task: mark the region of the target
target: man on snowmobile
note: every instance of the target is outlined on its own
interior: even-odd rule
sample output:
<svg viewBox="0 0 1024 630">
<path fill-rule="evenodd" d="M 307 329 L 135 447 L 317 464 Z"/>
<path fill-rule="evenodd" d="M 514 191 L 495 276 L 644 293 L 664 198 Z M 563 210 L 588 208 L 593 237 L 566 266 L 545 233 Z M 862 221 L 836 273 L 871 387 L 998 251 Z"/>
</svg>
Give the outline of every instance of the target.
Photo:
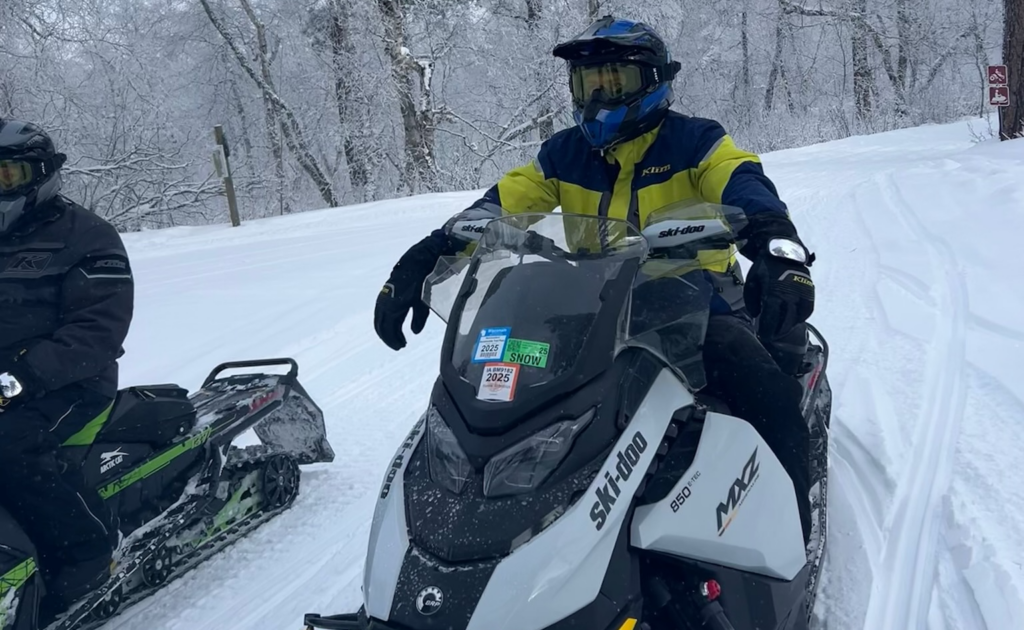
<svg viewBox="0 0 1024 630">
<path fill-rule="evenodd" d="M 81 468 L 62 461 L 61 445 L 89 445 L 108 416 L 118 384 L 117 361 L 133 315 L 134 285 L 127 253 L 115 228 L 85 208 L 59 195 L 64 154 L 57 152 L 51 138 L 36 124 L 0 118 L 0 464 L 4 480 L 0 485 L 0 502 L 24 528 L 37 547 L 48 592 L 43 615 L 55 615 L 109 579 L 112 554 L 119 537 L 110 512 L 94 490 L 88 490 Z"/>
<path fill-rule="evenodd" d="M 422 285 L 441 255 L 452 255 L 468 246 L 475 232 L 458 229 L 459 223 L 512 213 L 563 211 L 625 219 L 642 229 L 653 210 L 687 199 L 739 207 L 749 222 L 738 236 L 744 243 L 741 253 L 754 262 L 746 286 L 734 254 L 727 268 L 704 270 L 717 289 L 704 347 L 709 392 L 728 404 L 732 412 L 752 423 L 781 460 L 794 484 L 806 542 L 810 532 L 809 430 L 799 408 L 803 389 L 793 376 L 801 366 L 807 338 L 804 323 L 813 311 L 814 287 L 807 268 L 814 258 L 805 248 L 772 182 L 765 176 L 757 156 L 738 148 L 719 123 L 670 111 L 672 81 L 680 68 L 657 33 L 645 24 L 607 16 L 591 24 L 581 35 L 554 48 L 554 56 L 567 60 L 576 126 L 557 133 L 542 144 L 534 163 L 511 170 L 477 202 L 411 248 L 400 259 L 378 297 L 374 321 L 377 335 L 394 350 L 405 346 L 402 324 L 411 309 L 413 333 L 422 331 L 430 309 L 421 301 Z"/>
</svg>

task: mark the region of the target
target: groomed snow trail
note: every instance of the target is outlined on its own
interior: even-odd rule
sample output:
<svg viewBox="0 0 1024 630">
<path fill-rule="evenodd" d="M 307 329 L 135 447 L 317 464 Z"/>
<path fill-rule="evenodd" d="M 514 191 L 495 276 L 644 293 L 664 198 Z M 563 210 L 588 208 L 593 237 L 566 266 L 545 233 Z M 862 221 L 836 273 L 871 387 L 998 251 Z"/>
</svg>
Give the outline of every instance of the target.
<svg viewBox="0 0 1024 630">
<path fill-rule="evenodd" d="M 789 204 L 801 234 L 819 257 L 812 270 L 819 293 L 813 320 L 832 345 L 830 376 L 834 392 L 829 544 L 816 614 L 819 630 L 1008 630 L 1024 627 L 1024 486 L 1016 476 L 1024 402 L 1024 292 L 1016 261 L 1024 220 L 1024 142 L 975 144 L 970 130 L 985 124 L 975 121 L 856 138 L 764 155 L 765 169 Z M 127 235 L 139 286 L 137 314 L 122 363 L 122 385 L 175 381 L 193 390 L 220 361 L 288 355 L 299 360 L 300 380 L 324 410 L 337 461 L 304 469 L 302 492 L 294 508 L 107 624 L 105 630 L 300 630 L 303 613 L 353 611 L 359 606 L 362 565 L 376 492 L 388 461 L 427 401 L 436 370 L 442 328 L 436 318 L 398 354 L 385 347 L 372 332 L 372 310 L 378 289 L 404 249 L 479 195 L 470 192 L 426 196 L 313 212 L 231 227 L 183 228 Z"/>
<path fill-rule="evenodd" d="M 934 275 L 941 279 L 936 287 L 937 329 L 933 336 L 926 361 L 924 404 L 916 424 L 909 461 L 898 484 L 887 537 L 868 607 L 865 628 L 888 627 L 922 630 L 926 627 L 938 551 L 936 546 L 941 524 L 939 509 L 942 496 L 946 493 L 953 464 L 955 443 L 963 417 L 965 397 L 964 364 L 967 313 L 969 309 L 963 277 L 953 250 L 946 242 L 932 234 L 905 198 L 891 175 L 885 175 L 880 183 L 885 198 L 889 199 L 896 216 L 918 240 L 918 245 L 928 248 Z"/>
</svg>

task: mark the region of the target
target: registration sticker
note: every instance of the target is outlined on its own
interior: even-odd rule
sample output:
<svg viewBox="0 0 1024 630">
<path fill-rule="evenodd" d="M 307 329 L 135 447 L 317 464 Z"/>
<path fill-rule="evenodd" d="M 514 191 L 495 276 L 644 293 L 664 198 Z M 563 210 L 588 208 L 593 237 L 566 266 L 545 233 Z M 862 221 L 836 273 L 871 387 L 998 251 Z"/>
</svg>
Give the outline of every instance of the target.
<svg viewBox="0 0 1024 630">
<path fill-rule="evenodd" d="M 502 363 L 490 363 L 485 365 L 483 371 L 477 395 L 478 400 L 501 402 L 509 402 L 513 400 L 520 366 L 516 364 Z"/>
<path fill-rule="evenodd" d="M 502 360 L 507 363 L 514 363 L 539 368 L 546 368 L 549 353 L 550 345 L 546 343 L 516 339 L 509 339 L 506 345 Z"/>
<path fill-rule="evenodd" d="M 472 361 L 475 363 L 484 363 L 488 362 L 501 361 L 503 356 L 505 347 L 512 328 L 505 327 L 503 328 L 486 328 L 481 330 L 474 348 Z"/>
</svg>

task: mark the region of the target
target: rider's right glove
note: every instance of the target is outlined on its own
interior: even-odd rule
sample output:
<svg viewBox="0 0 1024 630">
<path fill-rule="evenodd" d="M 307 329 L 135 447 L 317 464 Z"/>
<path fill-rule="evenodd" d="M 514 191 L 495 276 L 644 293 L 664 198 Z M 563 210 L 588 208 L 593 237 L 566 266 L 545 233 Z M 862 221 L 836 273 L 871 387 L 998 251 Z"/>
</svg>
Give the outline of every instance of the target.
<svg viewBox="0 0 1024 630">
<path fill-rule="evenodd" d="M 411 247 L 399 260 L 377 298 L 374 316 L 374 325 L 377 334 L 384 343 L 396 351 L 406 346 L 406 341 L 402 327 L 411 308 L 413 313 L 411 327 L 413 333 L 418 334 L 423 330 L 429 313 L 429 308 L 421 299 L 424 282 L 433 270 L 448 243 L 448 238 L 443 230 L 437 230 L 430 235 Z"/>
<path fill-rule="evenodd" d="M 744 288 L 744 302 L 749 313 L 758 319 L 758 334 L 763 340 L 770 341 L 783 337 L 797 325 L 806 321 L 813 312 L 815 291 L 808 267 L 814 261 L 814 255 L 808 253 L 803 245 L 790 239 L 776 238 L 769 241 L 767 249 L 758 255 L 752 266 Z"/>
</svg>

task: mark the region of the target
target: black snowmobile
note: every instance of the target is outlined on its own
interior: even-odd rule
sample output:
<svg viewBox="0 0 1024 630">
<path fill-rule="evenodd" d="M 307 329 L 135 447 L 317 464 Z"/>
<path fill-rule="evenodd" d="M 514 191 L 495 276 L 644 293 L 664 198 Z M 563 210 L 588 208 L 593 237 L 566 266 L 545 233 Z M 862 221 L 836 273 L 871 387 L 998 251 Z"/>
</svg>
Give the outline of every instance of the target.
<svg viewBox="0 0 1024 630">
<path fill-rule="evenodd" d="M 82 465 L 87 480 L 115 513 L 123 539 L 115 555 L 111 580 L 48 625 L 47 630 L 84 630 L 98 626 L 123 607 L 145 597 L 290 506 L 298 494 L 300 481 L 299 465 L 333 461 L 334 453 L 326 438 L 323 414 L 297 380 L 298 365 L 287 358 L 226 363 L 215 367 L 198 391 L 191 395 L 178 385 L 135 386 L 119 391 L 111 409 L 63 446 L 65 459 Z M 39 606 L 46 589 L 31 537 L 0 506 L 0 630 L 36 630 L 40 622 Z M 250 373 L 220 376 L 229 369 L 289 366 L 287 374 Z M 241 448 L 231 443 L 251 428 L 261 443 Z"/>
<path fill-rule="evenodd" d="M 737 209 L 707 204 L 679 205 L 656 212 L 642 233 L 625 222 L 594 216 L 555 214 L 510 215 L 487 223 L 471 258 L 440 265 L 425 287 L 424 300 L 448 323 L 440 369 L 428 409 L 400 447 L 384 477 L 372 524 L 359 612 L 329 616 L 306 614 L 306 628 L 354 630 L 663 630 L 804 630 L 810 623 L 825 544 L 828 435 L 831 396 L 825 372 L 828 352 L 824 339 L 811 327 L 802 371 L 803 409 L 811 432 L 812 542 L 805 547 L 792 481 L 753 426 L 701 391 L 706 383 L 701 351 L 715 291 L 704 269 L 726 268 L 734 258 L 744 215 Z"/>
</svg>

